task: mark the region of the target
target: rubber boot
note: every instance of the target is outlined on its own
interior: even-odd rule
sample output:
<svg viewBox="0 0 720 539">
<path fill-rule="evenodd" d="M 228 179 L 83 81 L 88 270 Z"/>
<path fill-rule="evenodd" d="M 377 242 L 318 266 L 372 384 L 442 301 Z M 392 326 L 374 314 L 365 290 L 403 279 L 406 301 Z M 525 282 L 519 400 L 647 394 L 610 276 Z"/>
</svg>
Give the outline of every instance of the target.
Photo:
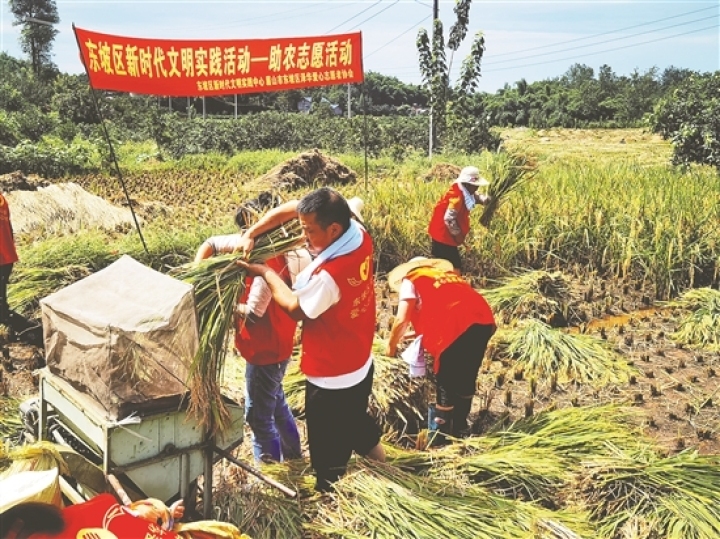
<svg viewBox="0 0 720 539">
<path fill-rule="evenodd" d="M 445 436 L 452 433 L 452 411 L 437 410 L 435 403 L 428 406 L 428 447 L 448 445 L 449 441 Z"/>
<path fill-rule="evenodd" d="M 452 436 L 459 438 L 466 436 L 469 432 L 469 428 L 467 423 L 467 419 L 472 405 L 472 398 L 461 398 L 463 397 L 457 399 L 456 403 L 452 412 L 453 416 L 453 425 Z"/>
</svg>

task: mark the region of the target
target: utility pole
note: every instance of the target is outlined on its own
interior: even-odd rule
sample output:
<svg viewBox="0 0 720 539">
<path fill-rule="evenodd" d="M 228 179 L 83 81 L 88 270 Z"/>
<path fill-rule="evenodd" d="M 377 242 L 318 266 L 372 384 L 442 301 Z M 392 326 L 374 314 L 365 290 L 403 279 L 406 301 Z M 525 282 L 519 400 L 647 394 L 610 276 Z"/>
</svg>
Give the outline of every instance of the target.
<svg viewBox="0 0 720 539">
<path fill-rule="evenodd" d="M 433 120 L 434 112 L 433 106 L 431 103 L 429 119 L 429 158 L 432 158 L 434 141 L 435 128 Z M 439 0 L 433 0 L 433 18 L 431 30 L 431 46 L 433 55 L 434 57 L 436 52 L 434 49 L 435 44 L 434 35 L 435 21 L 439 19 Z M 432 80 L 431 82 L 430 91 L 432 101 Z"/>
<path fill-rule="evenodd" d="M 347 118 L 350 119 L 351 117 L 351 86 L 349 83 L 347 86 Z"/>
</svg>

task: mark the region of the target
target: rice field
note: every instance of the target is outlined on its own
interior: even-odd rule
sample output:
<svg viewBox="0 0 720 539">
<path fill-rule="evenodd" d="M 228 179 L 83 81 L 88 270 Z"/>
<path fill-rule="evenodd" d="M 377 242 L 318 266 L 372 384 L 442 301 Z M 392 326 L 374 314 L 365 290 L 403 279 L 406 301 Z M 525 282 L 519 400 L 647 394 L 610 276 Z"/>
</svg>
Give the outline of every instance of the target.
<svg viewBox="0 0 720 539">
<path fill-rule="evenodd" d="M 506 147 L 529 158 L 537 168 L 532 177 L 509 192 L 486 229 L 476 212 L 464 255 L 467 277 L 491 301 L 501 327 L 491 342 L 478 382 L 472 413 L 472 436 L 445 448 L 428 450 L 423 437 L 425 401 L 431 398 L 431 384 L 408 378 L 398 361 L 381 355 L 397 300 L 385 285 L 385 275 L 396 263 L 430 252 L 426 229 L 430 211 L 450 180 L 440 172 L 474 163 L 490 176 L 497 156 L 411 156 L 400 162 L 385 158 L 369 159 L 366 179 L 363 155 L 331 156 L 358 173 L 356 183 L 337 187 L 348 197 L 359 196 L 365 200 L 363 215 L 375 243 L 378 307 L 376 346 L 377 371 L 372 409 L 384 427 L 389 464 L 382 466 L 357 459 L 333 496 L 314 496 L 307 458 L 262 469 L 301 493 L 299 500 L 288 500 L 227 465 L 216 467 L 216 515 L 239 525 L 250 537 L 489 537 L 713 538 L 720 536 L 718 461 L 720 438 L 718 413 L 720 318 L 717 294 L 720 272 L 720 182 L 715 171 L 701 166 L 682 171 L 669 166 L 669 143 L 636 130 L 511 130 L 504 133 Z M 232 232 L 233 208 L 264 188 L 254 180 L 293 155 L 276 152 L 250 152 L 232 157 L 198 156 L 176 163 L 137 159 L 132 146 L 121 151 L 129 191 L 140 207 L 163 207 L 142 217 L 147 252 L 134 230 L 85 229 L 67 234 L 52 226 L 18 235 L 21 261 L 16 267 L 9 294 L 11 305 L 27 314 L 37 313 L 38 298 L 127 254 L 161 271 L 169 272 L 191 259 L 200 242 L 211 234 Z M 19 344 L 11 344 L 0 385 L 9 400 L 24 393 L 14 384 L 29 354 Z M 118 205 L 122 203 L 119 186 L 113 177 L 95 176 L 70 179 L 92 193 Z M 241 396 L 244 361 L 229 353 L 218 372 L 226 392 Z M 302 425 L 302 378 L 291 367 L 285 388 Z M 279 194 L 286 198 L 301 196 L 309 187 Z M 6 404 L 0 410 L 10 418 L 14 406 Z M 249 457 L 245 443 L 239 454 Z"/>
</svg>

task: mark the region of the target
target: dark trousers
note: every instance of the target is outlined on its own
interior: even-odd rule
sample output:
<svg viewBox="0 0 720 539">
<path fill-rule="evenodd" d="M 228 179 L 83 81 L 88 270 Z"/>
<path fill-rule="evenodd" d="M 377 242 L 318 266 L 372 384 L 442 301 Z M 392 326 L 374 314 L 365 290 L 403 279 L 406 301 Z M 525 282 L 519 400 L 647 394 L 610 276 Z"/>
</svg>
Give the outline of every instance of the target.
<svg viewBox="0 0 720 539">
<path fill-rule="evenodd" d="M 484 325 L 474 324 L 456 339 L 440 356 L 440 364 L 439 371 L 435 376 L 437 404 L 442 407 L 453 407 L 453 434 L 457 435 L 466 429 L 467 417 L 470 411 L 472 398 L 476 391 L 477 378 L 484 356 L 489 341 L 496 329 L 494 325 Z"/>
<path fill-rule="evenodd" d="M 372 417 L 368 414 L 368 403 L 371 392 L 374 368 L 371 367 L 365 379 L 355 386 L 343 389 L 323 389 L 306 380 L 305 406 L 307 433 L 311 462 L 317 477 L 316 490 L 325 491 L 345 473 L 347 464 L 353 451 L 364 456 L 380 442 L 380 430 Z"/>
<path fill-rule="evenodd" d="M 13 264 L 7 264 L 3 265 L 0 265 L 0 323 L 3 323 L 7 321 L 9 316 L 9 308 L 7 302 L 7 289 L 9 278 L 13 268 Z"/>
<path fill-rule="evenodd" d="M 433 239 L 431 246 L 431 253 L 432 257 L 444 259 L 450 261 L 455 269 L 459 271 L 461 270 L 462 263 L 458 246 L 453 246 L 438 242 Z"/>
</svg>

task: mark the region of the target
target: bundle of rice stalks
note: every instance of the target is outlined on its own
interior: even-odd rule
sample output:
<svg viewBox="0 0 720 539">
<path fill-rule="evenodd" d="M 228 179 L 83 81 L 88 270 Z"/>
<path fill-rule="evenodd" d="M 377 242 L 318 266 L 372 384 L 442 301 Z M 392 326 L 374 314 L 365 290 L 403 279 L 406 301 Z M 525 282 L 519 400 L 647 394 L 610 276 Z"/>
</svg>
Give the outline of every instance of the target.
<svg viewBox="0 0 720 539">
<path fill-rule="evenodd" d="M 553 508 L 558 502 L 561 490 L 570 482 L 572 470 L 578 466 L 582 460 L 607 455 L 609 446 L 617 446 L 632 450 L 638 447 L 639 441 L 636 430 L 627 425 L 627 416 L 616 406 L 572 408 L 542 413 L 481 437 L 472 437 L 459 441 L 445 449 L 433 470 L 451 470 L 468 476 L 472 482 L 479 484 L 500 495 L 514 499 L 533 500 Z"/>
<path fill-rule="evenodd" d="M 630 530 L 639 534 L 634 537 L 676 539 L 712 539 L 720 536 L 720 459 L 715 455 L 700 456 L 694 451 L 688 451 L 664 458 L 649 452 L 640 458 L 620 453 L 614 457 L 585 464 L 587 468 L 579 482 L 579 491 L 593 518 L 599 521 L 598 537 L 611 539 L 629 536 Z"/>
<path fill-rule="evenodd" d="M 427 409 L 430 386 L 428 378 L 410 378 L 408 371 L 408 366 L 402 359 L 385 356 L 382 352 L 386 346 L 386 342 L 376 337 L 373 346 L 374 368 L 373 392 L 370 399 L 369 408 L 371 415 L 376 418 L 385 432 L 401 434 L 413 423 L 424 419 L 423 411 Z M 299 361 L 290 366 L 283 381 L 284 388 L 289 406 L 299 414 L 304 413 L 304 395 L 305 379 L 299 368 Z"/>
<path fill-rule="evenodd" d="M 241 531 L 254 539 L 296 539 L 303 536 L 303 523 L 305 519 L 301 503 L 297 500 L 287 498 L 268 487 L 256 483 L 251 485 L 245 484 L 241 485 L 223 484 L 213 494 L 213 504 L 218 520 L 235 524 Z"/>
<path fill-rule="evenodd" d="M 336 485 L 336 503 L 319 505 L 316 519 L 306 526 L 309 530 L 325 536 L 339 536 L 347 538 L 386 537 L 412 537 L 417 539 L 447 537 L 459 538 L 516 539 L 526 537 L 564 537 L 551 533 L 547 535 L 536 535 L 539 521 L 558 523 L 558 528 L 571 529 L 584 536 L 590 536 L 591 530 L 583 514 L 570 515 L 552 511 L 527 503 L 505 499 L 477 486 L 470 485 L 463 477 L 437 478 L 413 475 L 395 468 L 363 460 Z"/>
<path fill-rule="evenodd" d="M 302 231 L 298 220 L 292 220 L 284 226 L 272 230 L 257 237 L 254 248 L 249 254 L 235 253 L 213 257 L 200 262 L 186 264 L 171 271 L 172 276 L 194 285 L 200 336 L 199 348 L 191 364 L 189 372 L 190 386 L 190 412 L 194 414 L 203 428 L 213 435 L 227 427 L 229 416 L 221 395 L 220 379 L 228 347 L 228 341 L 236 302 L 243 290 L 246 272 L 234 262 L 243 258 L 252 263 L 261 263 L 272 257 L 296 248 L 302 240 Z"/>
<path fill-rule="evenodd" d="M 564 318 L 562 305 L 569 299 L 568 279 L 560 272 L 539 271 L 528 271 L 501 281 L 499 287 L 480 291 L 495 312 L 501 316 L 506 325 L 513 319 L 530 317 L 540 319 L 552 325 L 553 322 Z"/>
<path fill-rule="evenodd" d="M 488 227 L 496 211 L 504 202 L 509 194 L 520 186 L 534 177 L 537 171 L 537 162 L 534 157 L 518 152 L 500 150 L 496 153 L 489 154 L 491 157 L 485 165 L 486 177 L 490 183 L 487 193 L 490 197 L 490 201 L 484 208 L 480 221 L 483 226 Z"/>
<path fill-rule="evenodd" d="M 680 307 L 692 311 L 689 315 L 682 320 L 677 330 L 669 336 L 672 340 L 682 344 L 712 351 L 720 351 L 720 291 L 710 288 L 689 289 L 677 300 L 669 303 L 670 306 Z"/>
<path fill-rule="evenodd" d="M 629 376 L 638 374 L 637 370 L 623 361 L 605 341 L 583 334 L 569 334 L 553 328 L 539 320 L 530 319 L 521 322 L 516 328 L 499 333 L 496 337 L 496 345 L 499 355 L 512 359 L 516 364 L 515 368 L 522 368 L 524 373 L 539 380 L 546 380 L 554 376 L 560 381 L 574 381 L 580 383 L 590 383 L 599 386 L 609 383 L 622 383 L 627 381 Z"/>
<path fill-rule="evenodd" d="M 34 267 L 20 266 L 13 274 L 13 282 L 9 285 L 8 298 L 13 309 L 24 310 L 32 306 L 36 306 L 38 300 L 50 294 L 91 274 L 91 269 L 86 265 L 72 264 L 67 266 L 58 268 L 44 267 Z"/>
<path fill-rule="evenodd" d="M 68 474 L 69 472 L 66 464 L 57 446 L 50 442 L 43 441 L 25 445 L 19 446 L 11 450 L 0 459 L 0 467 L 3 471 L 0 474 L 0 480 L 20 472 L 27 471 L 44 471 L 58 468 L 61 474 Z"/>
</svg>

